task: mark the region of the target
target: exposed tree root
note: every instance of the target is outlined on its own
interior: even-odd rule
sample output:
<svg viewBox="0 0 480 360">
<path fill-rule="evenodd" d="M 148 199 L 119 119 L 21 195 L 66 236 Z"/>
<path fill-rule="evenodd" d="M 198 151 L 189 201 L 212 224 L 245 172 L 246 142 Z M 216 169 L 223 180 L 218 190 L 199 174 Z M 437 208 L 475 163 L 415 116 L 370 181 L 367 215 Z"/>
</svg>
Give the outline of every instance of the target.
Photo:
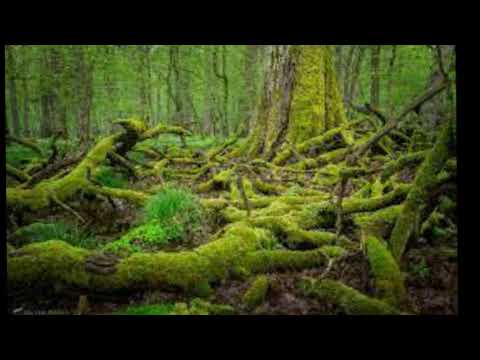
<svg viewBox="0 0 480 360">
<path fill-rule="evenodd" d="M 299 282 L 299 289 L 307 296 L 313 297 L 337 305 L 340 311 L 348 315 L 399 315 L 400 311 L 384 302 L 369 297 L 350 287 L 339 282 L 326 279 L 324 280 L 306 279 Z"/>
</svg>

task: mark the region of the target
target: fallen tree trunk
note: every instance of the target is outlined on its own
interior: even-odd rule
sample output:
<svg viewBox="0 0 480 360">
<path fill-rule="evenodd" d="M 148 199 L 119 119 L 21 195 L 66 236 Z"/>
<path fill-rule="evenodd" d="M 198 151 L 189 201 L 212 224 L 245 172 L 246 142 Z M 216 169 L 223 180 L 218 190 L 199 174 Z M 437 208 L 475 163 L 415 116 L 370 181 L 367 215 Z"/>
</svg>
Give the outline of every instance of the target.
<svg viewBox="0 0 480 360">
<path fill-rule="evenodd" d="M 390 246 L 393 255 L 397 262 L 400 262 L 404 251 L 408 241 L 414 232 L 420 211 L 431 191 L 436 185 L 437 174 L 443 169 L 449 155 L 453 140 L 452 127 L 452 121 L 447 121 L 438 137 L 434 147 L 427 156 L 420 168 L 418 172 L 411 190 L 408 195 L 402 211 L 395 225 L 390 238 Z"/>
<path fill-rule="evenodd" d="M 109 192 L 113 195 L 114 191 L 110 189 L 101 189 L 98 187 L 92 187 L 87 175 L 89 171 L 94 173 L 97 167 L 111 154 L 122 156 L 131 149 L 138 141 L 142 141 L 152 136 L 167 132 L 180 132 L 177 128 L 173 128 L 163 126 L 159 126 L 151 130 L 147 130 L 143 122 L 134 119 L 117 121 L 117 124 L 121 125 L 125 130 L 125 132 L 115 134 L 101 140 L 90 150 L 82 161 L 71 171 L 64 177 L 57 179 L 50 179 L 42 181 L 29 190 L 21 187 L 7 188 L 6 193 L 8 207 L 14 209 L 23 209 L 36 210 L 50 206 L 52 202 L 52 197 L 63 203 L 72 199 L 81 191 L 97 190 L 101 193 Z M 126 193 L 118 192 L 125 196 Z M 134 197 L 135 202 L 139 197 Z"/>
<path fill-rule="evenodd" d="M 250 227 L 244 223 L 237 223 L 230 227 L 221 238 L 192 250 L 176 253 L 137 253 L 123 259 L 115 260 L 88 250 L 74 247 L 62 241 L 54 240 L 32 244 L 10 252 L 7 261 L 9 286 L 13 289 L 34 285 L 52 287 L 56 284 L 99 292 L 110 292 L 119 290 L 164 289 L 169 290 L 178 289 L 202 296 L 210 293 L 211 285 L 220 280 L 235 276 L 248 276 L 253 273 L 259 273 L 293 268 L 300 269 L 324 264 L 330 256 L 341 253 L 341 248 L 330 248 L 299 252 L 291 251 L 270 250 L 275 242 L 270 231 Z"/>
</svg>

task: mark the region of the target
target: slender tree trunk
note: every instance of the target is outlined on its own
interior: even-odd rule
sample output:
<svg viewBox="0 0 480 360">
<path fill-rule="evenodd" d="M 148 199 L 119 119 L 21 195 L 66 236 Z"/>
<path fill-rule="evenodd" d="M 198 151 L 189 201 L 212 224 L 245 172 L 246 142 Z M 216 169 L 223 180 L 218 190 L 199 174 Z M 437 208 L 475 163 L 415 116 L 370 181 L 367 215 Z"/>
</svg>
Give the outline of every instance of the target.
<svg viewBox="0 0 480 360">
<path fill-rule="evenodd" d="M 140 79 L 140 114 L 141 118 L 145 120 L 147 124 L 153 125 L 152 112 L 151 87 L 151 68 L 150 49 L 150 45 L 141 45 L 139 51 L 140 53 L 138 65 L 139 64 L 138 72 Z"/>
<path fill-rule="evenodd" d="M 377 109 L 380 104 L 380 65 L 381 45 L 375 45 L 371 47 L 371 89 L 370 94 L 371 92 L 370 101 L 371 105 Z"/>
<path fill-rule="evenodd" d="M 218 61 L 218 54 L 217 47 L 213 47 L 212 57 L 212 61 L 214 72 L 217 78 L 222 81 L 223 89 L 223 101 L 222 108 L 220 111 L 221 124 L 223 137 L 228 137 L 229 135 L 228 107 L 229 91 L 228 82 L 228 78 L 226 74 L 226 47 L 224 44 L 222 47 L 222 52 L 221 56 L 222 66 L 221 65 L 222 70 L 220 72 Z"/>
<path fill-rule="evenodd" d="M 23 106 L 23 130 L 24 136 L 29 137 L 31 136 L 30 122 L 29 118 L 30 114 L 30 106 L 29 91 L 27 81 L 25 77 L 22 82 L 23 88 L 24 97 Z"/>
<path fill-rule="evenodd" d="M 397 47 L 396 45 L 392 45 L 392 50 L 390 59 L 389 63 L 388 76 L 387 93 L 388 99 L 388 107 L 390 114 L 393 110 L 393 104 L 394 106 L 393 97 L 393 92 L 392 94 L 395 65 L 397 54 Z"/>
<path fill-rule="evenodd" d="M 52 47 L 50 49 L 50 60 L 51 72 L 53 79 L 52 88 L 51 90 L 52 96 L 50 100 L 52 112 L 54 116 L 53 120 L 54 122 L 55 131 L 60 131 L 63 138 L 68 139 L 68 134 L 66 108 L 61 95 L 61 90 L 63 86 L 61 76 L 64 66 L 64 60 L 62 54 L 59 49 Z"/>
<path fill-rule="evenodd" d="M 229 96 L 229 84 L 227 74 L 227 59 L 226 61 L 227 53 L 227 49 L 226 45 L 222 45 L 222 79 L 224 91 L 223 104 L 223 109 L 225 132 L 225 136 L 228 137 L 230 132 L 230 127 L 228 110 Z"/>
<path fill-rule="evenodd" d="M 350 45 L 346 59 L 343 68 L 343 83 L 344 95 L 346 98 L 351 100 L 351 92 L 350 94 L 352 77 L 354 73 L 354 68 L 355 68 L 354 64 L 355 54 L 360 50 L 360 46 Z"/>
<path fill-rule="evenodd" d="M 239 133 L 242 137 L 249 133 L 255 111 L 256 97 L 256 88 L 255 79 L 259 45 L 247 45 L 245 55 L 244 77 L 245 81 L 245 94 L 240 104 L 240 108 L 241 120 L 239 126 Z"/>
<path fill-rule="evenodd" d="M 359 46 L 358 50 L 357 55 L 353 64 L 353 65 L 349 95 L 351 101 L 354 102 L 357 96 L 358 82 L 358 81 L 360 74 L 365 52 L 365 47 L 363 46 Z"/>
<path fill-rule="evenodd" d="M 182 125 L 184 120 L 183 115 L 183 109 L 184 107 L 182 94 L 181 73 L 179 66 L 180 49 L 178 45 L 172 45 L 170 48 L 170 62 L 171 72 L 173 75 L 174 88 L 174 92 L 172 91 L 171 80 L 170 83 L 170 92 L 172 99 L 174 103 L 174 110 L 173 121 L 175 124 Z"/>
<path fill-rule="evenodd" d="M 104 80 L 106 89 L 107 101 L 108 105 L 107 116 L 106 120 L 108 124 L 109 131 L 112 132 L 114 131 L 114 122 L 117 110 L 116 105 L 114 94 L 114 85 L 113 72 L 109 71 L 104 71 Z M 105 55 L 109 64 L 112 62 L 114 55 L 114 49 L 110 46 L 106 46 L 105 51 Z"/>
<path fill-rule="evenodd" d="M 211 69 L 212 69 L 211 59 L 212 59 L 211 55 L 210 46 L 204 46 L 204 70 L 205 86 L 203 96 L 203 134 L 206 135 L 213 136 L 215 135 L 213 115 L 213 107 L 212 86 L 213 82 Z"/>
<path fill-rule="evenodd" d="M 12 45 L 6 45 L 7 61 L 7 66 L 9 70 L 9 74 L 7 83 L 10 102 L 11 122 L 13 134 L 17 136 L 20 135 L 20 122 L 18 108 L 17 93 L 16 84 L 15 80 L 17 75 L 16 72 L 16 61 L 14 52 L 15 50 Z"/>
<path fill-rule="evenodd" d="M 77 46 L 77 54 L 76 52 L 79 78 L 79 87 L 80 97 L 78 117 L 79 133 L 80 143 L 82 147 L 88 146 L 90 142 L 91 130 L 91 108 L 93 92 L 92 75 L 92 68 L 85 53 L 83 46 Z"/>
</svg>

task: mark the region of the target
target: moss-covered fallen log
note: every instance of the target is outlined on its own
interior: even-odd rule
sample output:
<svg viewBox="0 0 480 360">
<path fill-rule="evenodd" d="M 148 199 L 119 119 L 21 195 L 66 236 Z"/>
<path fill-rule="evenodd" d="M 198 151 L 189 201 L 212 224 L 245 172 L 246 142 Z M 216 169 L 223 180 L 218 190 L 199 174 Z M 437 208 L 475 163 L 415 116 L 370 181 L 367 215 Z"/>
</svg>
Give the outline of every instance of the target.
<svg viewBox="0 0 480 360">
<path fill-rule="evenodd" d="M 52 196 L 56 196 L 57 199 L 64 202 L 74 197 L 80 190 L 84 189 L 88 186 L 87 173 L 88 169 L 95 169 L 100 163 L 104 161 L 108 153 L 122 134 L 117 134 L 105 138 L 99 142 L 73 170 L 64 177 L 56 180 L 45 180 L 30 189 L 14 188 L 7 188 L 6 192 L 7 206 L 14 208 L 27 208 L 31 210 L 36 210 L 50 206 Z"/>
<path fill-rule="evenodd" d="M 362 293 L 340 282 L 327 279 L 323 280 L 317 280 L 309 278 L 305 278 L 299 282 L 298 287 L 303 294 L 310 297 L 336 305 L 344 313 L 348 315 L 399 315 L 400 311 L 384 302 L 377 299 L 373 299 Z"/>
<path fill-rule="evenodd" d="M 392 232 L 390 239 L 390 247 L 395 258 L 399 263 L 408 241 L 414 233 L 421 207 L 423 206 L 430 193 L 434 188 L 437 182 L 437 175 L 444 167 L 449 155 L 453 142 L 452 121 L 448 120 L 443 127 L 432 150 L 429 153 L 418 171 L 417 175 L 405 202 L 402 212 L 399 217 Z"/>
<path fill-rule="evenodd" d="M 172 290 L 178 289 L 204 296 L 209 293 L 212 283 L 234 276 L 244 276 L 250 274 L 294 268 L 306 268 L 324 263 L 327 256 L 341 250 L 318 249 L 313 251 L 303 252 L 271 250 L 277 244 L 270 231 L 251 227 L 241 222 L 229 227 L 221 237 L 194 250 L 175 253 L 137 253 L 125 258 L 112 261 L 89 250 L 73 247 L 62 241 L 54 240 L 28 245 L 9 253 L 7 264 L 9 285 L 12 289 L 26 287 L 34 285 L 51 287 L 61 285 L 99 292 L 110 292 L 118 290 L 163 289 Z"/>
<path fill-rule="evenodd" d="M 374 276 L 375 280 L 376 297 L 377 297 L 395 307 L 399 307 L 402 304 L 406 297 L 406 292 L 404 284 L 404 277 L 399 268 L 398 265 L 385 244 L 381 240 L 376 237 L 368 234 L 364 239 L 365 248 L 372 272 Z"/>
<path fill-rule="evenodd" d="M 56 179 L 49 179 L 42 181 L 29 190 L 21 187 L 7 188 L 6 192 L 7 202 L 7 206 L 14 209 L 18 208 L 25 209 L 36 210 L 50 206 L 53 198 L 62 202 L 66 202 L 74 198 L 81 191 L 85 191 L 94 190 L 101 193 L 111 193 L 106 195 L 114 196 L 114 190 L 92 187 L 88 177 L 89 172 L 94 173 L 100 164 L 105 160 L 107 156 L 113 156 L 117 159 L 122 158 L 137 142 L 165 132 L 170 132 L 186 134 L 189 132 L 181 129 L 162 126 L 158 126 L 149 130 L 143 122 L 137 119 L 128 119 L 115 122 L 123 127 L 125 131 L 120 133 L 115 134 L 102 139 L 90 150 L 79 164 L 64 177 Z M 131 198 L 138 203 L 139 197 L 134 194 Z M 120 195 L 130 195 L 124 191 Z M 153 171 L 159 170 L 154 167 Z"/>
<path fill-rule="evenodd" d="M 298 144 L 295 148 L 298 153 L 303 155 L 308 153 L 310 149 L 314 149 L 318 152 L 323 152 L 326 150 L 332 150 L 345 147 L 351 143 L 351 135 L 347 133 L 346 127 L 338 127 L 327 131 L 322 135 L 306 140 L 305 142 Z M 288 147 L 277 154 L 273 162 L 276 165 L 283 165 L 293 156 L 295 150 L 290 147 Z"/>
<path fill-rule="evenodd" d="M 407 154 L 402 156 L 396 160 L 386 164 L 382 172 L 381 177 L 381 182 L 386 182 L 390 176 L 406 167 L 406 166 L 410 166 L 420 164 L 424 160 L 426 155 L 429 151 L 420 151 L 415 153 Z"/>
</svg>

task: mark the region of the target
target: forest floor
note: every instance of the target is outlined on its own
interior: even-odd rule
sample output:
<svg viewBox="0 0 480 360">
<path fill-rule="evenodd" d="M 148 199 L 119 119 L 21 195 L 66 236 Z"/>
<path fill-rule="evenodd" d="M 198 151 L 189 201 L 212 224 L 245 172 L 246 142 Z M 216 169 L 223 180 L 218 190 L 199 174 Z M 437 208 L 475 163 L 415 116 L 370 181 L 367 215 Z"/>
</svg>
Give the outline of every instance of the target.
<svg viewBox="0 0 480 360">
<path fill-rule="evenodd" d="M 298 288 L 297 283 L 306 277 L 336 280 L 370 297 L 376 297 L 375 281 L 369 260 L 362 247 L 357 225 L 352 216 L 347 216 L 342 234 L 356 244 L 346 254 L 334 262 L 303 269 L 285 269 L 267 272 L 268 290 L 260 304 L 253 307 L 246 307 L 244 297 L 252 282 L 252 277 L 221 279 L 215 282 L 208 300 L 211 304 L 231 305 L 234 314 L 281 315 L 317 315 L 342 314 L 344 310 L 335 303 L 307 296 Z M 403 257 L 402 271 L 405 276 L 405 287 L 407 294 L 408 314 L 457 314 L 457 258 L 443 256 L 434 250 L 445 246 L 456 249 L 456 236 L 439 235 L 432 230 L 409 245 Z M 187 304 L 196 297 L 182 291 L 168 291 L 152 289 L 100 294 L 74 289 L 64 292 L 60 296 L 50 289 L 30 287 L 9 292 L 9 312 L 16 314 L 76 314 L 79 310 L 79 295 L 88 294 L 88 307 L 81 310 L 82 314 L 109 314 L 124 313 L 125 309 L 133 309 L 148 306 L 141 314 L 157 314 L 149 306 L 163 304 L 170 306 L 180 303 Z M 11 240 L 22 226 L 40 222 L 49 224 L 64 223 L 79 227 L 81 233 L 88 232 L 93 239 L 94 247 L 99 248 L 120 238 L 140 222 L 142 212 L 139 206 L 125 199 L 112 198 L 113 206 L 102 197 L 81 197 L 68 203 L 86 223 L 79 223 L 76 216 L 60 207 L 48 207 L 35 211 L 21 213 L 20 219 L 8 221 L 7 238 Z M 192 191 L 201 199 L 226 199 L 232 208 L 235 203 L 243 218 L 246 212 L 239 189 L 232 190 L 233 182 L 228 185 L 220 184 L 198 191 L 212 176 L 241 163 L 238 159 L 223 160 L 228 151 L 227 147 L 217 155 L 223 157 L 202 176 L 197 176 L 199 169 L 205 167 L 205 162 L 171 162 L 167 172 L 163 171 L 161 175 L 146 175 L 136 179 L 127 179 L 128 172 L 121 168 L 118 172 L 125 181 L 120 187 L 141 192 L 168 184 L 173 187 Z M 313 174 L 304 171 L 301 177 L 292 178 L 288 172 L 275 172 L 257 165 L 254 170 L 265 183 L 273 185 L 274 190 L 260 191 L 258 187 L 246 188 L 248 200 L 264 200 L 270 204 L 288 194 L 307 194 L 309 190 L 316 194 L 324 193 L 330 196 L 335 193 L 335 183 L 319 186 Z M 163 245 L 160 250 L 166 252 L 178 252 L 194 249 L 217 238 L 233 220 L 221 212 L 225 209 L 205 212 L 200 226 L 191 231 L 187 229 L 181 241 L 173 241 Z M 218 148 L 210 141 L 189 141 L 187 147 L 177 154 L 178 159 L 193 159 L 197 156 L 202 157 Z M 399 183 L 413 184 L 419 164 L 415 163 L 402 169 L 396 176 Z M 161 151 L 173 143 L 158 141 L 148 145 Z M 347 193 L 347 197 L 358 191 L 362 184 L 357 183 Z M 261 209 L 253 207 L 251 217 L 259 216 Z M 6 186 L 18 186 L 17 182 L 10 179 Z M 307 202 L 301 202 L 300 206 L 309 206 L 308 196 L 304 196 Z M 335 228 L 331 226 L 320 230 L 334 232 Z M 139 155 L 138 160 L 146 161 L 145 157 Z M 174 147 L 181 147 L 180 143 L 173 142 Z M 366 177 L 365 183 L 375 181 Z M 244 175 L 244 181 L 248 181 L 248 175 Z"/>
</svg>

